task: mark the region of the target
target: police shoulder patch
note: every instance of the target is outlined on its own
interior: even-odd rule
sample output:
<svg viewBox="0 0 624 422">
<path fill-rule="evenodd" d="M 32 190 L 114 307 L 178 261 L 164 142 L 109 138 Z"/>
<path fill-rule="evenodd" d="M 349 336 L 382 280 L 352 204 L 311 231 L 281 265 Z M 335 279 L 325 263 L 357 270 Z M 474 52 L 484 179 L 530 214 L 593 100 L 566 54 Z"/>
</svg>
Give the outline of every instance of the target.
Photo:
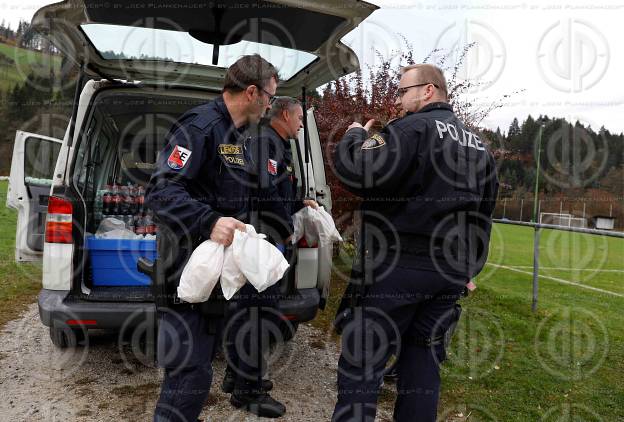
<svg viewBox="0 0 624 422">
<path fill-rule="evenodd" d="M 369 138 L 364 141 L 361 147 L 362 150 L 366 150 L 378 148 L 383 146 L 387 144 L 386 143 L 383 137 L 379 134 L 374 134 Z"/>
<path fill-rule="evenodd" d="M 167 163 L 169 167 L 175 170 L 179 170 L 183 168 L 192 154 L 192 151 L 178 145 L 175 145 L 168 159 Z"/>
<path fill-rule="evenodd" d="M 267 169 L 268 173 L 275 176 L 278 172 L 277 167 L 278 164 L 276 160 L 270 159 L 268 159 L 267 165 Z"/>
</svg>

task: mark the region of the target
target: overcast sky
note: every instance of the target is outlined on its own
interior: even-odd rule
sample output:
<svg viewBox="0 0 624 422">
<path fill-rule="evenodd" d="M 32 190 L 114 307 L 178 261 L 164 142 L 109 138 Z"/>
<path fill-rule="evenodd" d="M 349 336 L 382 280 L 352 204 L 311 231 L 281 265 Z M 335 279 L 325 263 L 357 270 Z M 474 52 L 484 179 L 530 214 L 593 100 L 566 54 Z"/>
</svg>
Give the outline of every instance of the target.
<svg viewBox="0 0 624 422">
<path fill-rule="evenodd" d="M 525 90 L 515 95 L 505 107 L 492 113 L 484 124 L 494 129 L 499 126 L 505 131 L 514 116 L 523 119 L 530 113 L 535 116 L 543 114 L 581 121 L 597 129 L 603 125 L 613 132 L 624 132 L 624 90 L 622 84 L 624 69 L 624 50 L 617 45 L 624 37 L 624 2 L 607 1 L 591 2 L 586 0 L 564 1 L 519 2 L 419 1 L 372 1 L 381 7 L 343 41 L 356 51 L 363 65 L 375 64 L 375 50 L 389 57 L 397 50 L 405 47 L 402 36 L 412 44 L 415 59 L 422 59 L 435 48 L 449 49 L 472 42 L 477 42 L 460 73 L 465 77 L 482 82 L 482 87 L 473 94 L 476 101 L 490 101 L 517 90 Z M 33 13 L 48 1 L 30 1 L 0 0 L 0 15 L 15 28 L 20 18 L 30 21 Z"/>
</svg>

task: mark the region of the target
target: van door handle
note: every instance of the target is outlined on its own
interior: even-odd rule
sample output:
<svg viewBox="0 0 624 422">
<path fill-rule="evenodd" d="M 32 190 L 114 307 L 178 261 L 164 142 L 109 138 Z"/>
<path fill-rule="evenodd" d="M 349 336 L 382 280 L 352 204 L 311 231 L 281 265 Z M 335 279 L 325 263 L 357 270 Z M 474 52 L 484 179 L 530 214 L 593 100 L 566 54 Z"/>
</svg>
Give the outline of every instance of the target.
<svg viewBox="0 0 624 422">
<path fill-rule="evenodd" d="M 150 277 L 154 276 L 153 275 L 154 269 L 154 262 L 144 257 L 139 257 L 137 263 L 137 270 L 142 273 Z"/>
</svg>

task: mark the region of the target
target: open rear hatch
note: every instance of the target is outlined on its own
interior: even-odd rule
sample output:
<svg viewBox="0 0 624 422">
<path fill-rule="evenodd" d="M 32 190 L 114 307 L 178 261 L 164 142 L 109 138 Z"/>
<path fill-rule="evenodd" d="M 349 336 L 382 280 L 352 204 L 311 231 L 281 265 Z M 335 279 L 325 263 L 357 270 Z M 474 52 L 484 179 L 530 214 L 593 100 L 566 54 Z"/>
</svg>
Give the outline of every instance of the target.
<svg viewBox="0 0 624 422">
<path fill-rule="evenodd" d="M 258 1 L 242 0 L 237 2 L 180 0 L 173 5 L 143 0 L 112 4 L 107 7 L 95 0 L 67 0 L 41 8 L 33 17 L 32 24 L 35 30 L 44 35 L 66 56 L 78 64 L 84 64 L 86 73 L 91 76 L 142 82 L 152 84 L 221 89 L 226 68 L 243 54 L 259 53 L 279 68 L 283 80 L 279 92 L 285 95 L 298 95 L 303 87 L 313 89 L 358 69 L 359 63 L 355 53 L 339 41 L 378 7 L 356 0 L 312 1 L 290 0 Z"/>
<path fill-rule="evenodd" d="M 34 16 L 32 22 L 33 29 L 45 36 L 69 59 L 80 65 L 87 77 L 135 81 L 148 86 L 186 88 L 190 96 L 193 89 L 220 92 L 227 67 L 242 55 L 258 53 L 280 69 L 281 82 L 278 91 L 281 95 L 299 96 L 303 88 L 311 90 L 358 69 L 359 63 L 355 53 L 339 41 L 378 7 L 358 0 L 313 1 L 290 0 L 258 1 L 241 0 L 235 3 L 221 0 L 207 2 L 184 0 L 171 4 L 140 0 L 106 6 L 94 0 L 67 0 L 40 8 Z M 122 288 L 126 290 L 122 295 L 117 286 L 95 286 L 90 286 L 90 299 L 108 301 L 122 296 L 132 300 L 151 300 L 150 290 L 141 286 Z M 88 117 L 75 132 L 88 134 L 92 119 Z M 93 195 L 89 200 L 97 202 L 97 188 L 108 182 L 100 180 L 89 189 Z M 75 293 L 85 298 L 85 291 L 74 284 Z M 90 151 L 85 157 L 97 156 L 97 152 Z M 89 160 L 88 168 L 95 168 Z M 90 145 L 100 144 L 99 140 Z"/>
</svg>

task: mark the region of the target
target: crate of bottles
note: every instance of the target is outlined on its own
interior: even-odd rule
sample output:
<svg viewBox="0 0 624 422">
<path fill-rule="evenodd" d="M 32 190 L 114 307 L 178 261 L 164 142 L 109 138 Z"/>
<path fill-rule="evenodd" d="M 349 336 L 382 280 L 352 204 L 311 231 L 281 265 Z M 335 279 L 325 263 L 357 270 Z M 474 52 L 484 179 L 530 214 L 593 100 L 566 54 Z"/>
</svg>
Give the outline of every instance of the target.
<svg viewBox="0 0 624 422">
<path fill-rule="evenodd" d="M 86 239 L 91 265 L 94 286 L 147 286 L 151 285 L 151 279 L 137 270 L 137 262 L 140 256 L 154 261 L 156 257 L 156 241 L 149 239 L 102 239 L 91 236 Z"/>
</svg>

